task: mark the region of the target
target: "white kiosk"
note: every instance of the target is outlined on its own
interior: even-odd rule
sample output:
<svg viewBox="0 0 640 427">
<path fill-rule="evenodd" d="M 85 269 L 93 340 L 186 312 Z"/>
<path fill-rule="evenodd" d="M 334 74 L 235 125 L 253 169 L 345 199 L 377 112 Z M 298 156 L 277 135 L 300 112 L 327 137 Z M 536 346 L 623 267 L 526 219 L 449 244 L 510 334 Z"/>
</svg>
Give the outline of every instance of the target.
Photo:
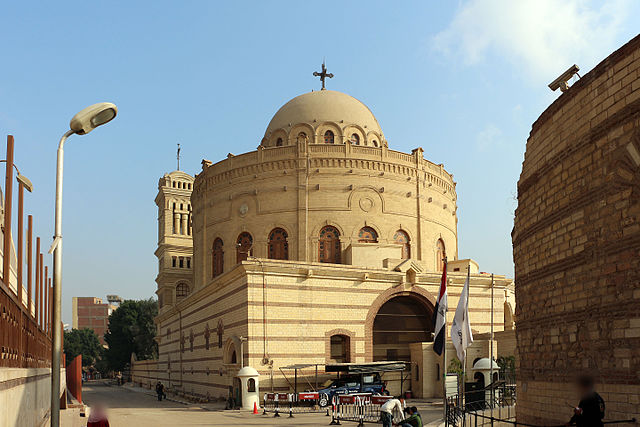
<svg viewBox="0 0 640 427">
<path fill-rule="evenodd" d="M 479 374 L 482 376 L 482 381 L 483 387 L 487 387 L 498 380 L 500 367 L 496 362 L 487 358 L 481 358 L 474 363 L 472 370 L 474 373 L 474 379 L 478 379 Z M 488 402 L 495 401 L 495 394 L 493 400 L 491 397 L 491 390 L 485 390 L 485 400 Z M 493 370 L 493 378 L 490 377 Z"/>
<path fill-rule="evenodd" d="M 259 373 L 253 367 L 245 366 L 239 370 L 237 376 L 240 380 L 241 384 L 241 394 L 242 408 L 248 410 L 254 410 L 254 405 L 258 408 L 260 407 L 259 392 Z"/>
</svg>

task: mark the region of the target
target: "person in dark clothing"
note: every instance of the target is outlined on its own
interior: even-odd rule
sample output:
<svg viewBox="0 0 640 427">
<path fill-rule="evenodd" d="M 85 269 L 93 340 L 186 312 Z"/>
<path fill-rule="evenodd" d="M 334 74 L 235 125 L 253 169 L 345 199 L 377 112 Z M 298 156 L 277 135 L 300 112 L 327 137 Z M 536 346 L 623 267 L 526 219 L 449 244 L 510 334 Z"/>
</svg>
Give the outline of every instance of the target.
<svg viewBox="0 0 640 427">
<path fill-rule="evenodd" d="M 164 386 L 159 380 L 156 385 L 156 394 L 157 392 L 158 401 L 161 401 L 164 397 L 166 400 L 166 395 L 164 391 Z"/>
<path fill-rule="evenodd" d="M 594 389 L 594 381 L 592 377 L 587 376 L 583 376 L 579 378 L 577 383 L 581 398 L 578 407 L 574 408 L 574 414 L 567 425 L 575 425 L 578 427 L 602 427 L 605 414 L 605 404 L 602 398 Z"/>
<path fill-rule="evenodd" d="M 413 407 L 408 407 L 404 409 L 406 419 L 401 423 L 396 424 L 397 426 L 406 427 L 423 427 L 421 416 L 417 409 L 414 405 Z"/>
</svg>

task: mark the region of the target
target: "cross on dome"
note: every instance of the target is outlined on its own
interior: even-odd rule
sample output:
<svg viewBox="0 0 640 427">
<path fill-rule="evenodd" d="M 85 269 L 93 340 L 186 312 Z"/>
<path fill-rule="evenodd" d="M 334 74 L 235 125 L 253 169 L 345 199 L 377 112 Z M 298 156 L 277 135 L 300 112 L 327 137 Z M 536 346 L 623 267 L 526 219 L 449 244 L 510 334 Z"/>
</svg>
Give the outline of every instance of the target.
<svg viewBox="0 0 640 427">
<path fill-rule="evenodd" d="M 320 77 L 320 79 L 322 83 L 322 89 L 320 90 L 325 90 L 325 80 L 328 76 L 328 78 L 332 78 L 335 76 L 331 73 L 327 73 L 327 69 L 323 60 L 322 67 L 322 71 L 320 72 L 314 72 L 313 75 L 317 77 Z"/>
</svg>

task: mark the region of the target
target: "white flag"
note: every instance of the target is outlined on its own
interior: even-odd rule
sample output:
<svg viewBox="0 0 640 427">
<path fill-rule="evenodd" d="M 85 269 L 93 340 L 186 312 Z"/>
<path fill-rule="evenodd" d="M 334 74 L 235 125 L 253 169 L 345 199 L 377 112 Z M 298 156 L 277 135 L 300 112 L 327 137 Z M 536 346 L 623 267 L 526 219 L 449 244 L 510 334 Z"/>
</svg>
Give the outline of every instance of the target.
<svg viewBox="0 0 640 427">
<path fill-rule="evenodd" d="M 458 358 L 463 364 L 466 354 L 466 350 L 473 342 L 473 338 L 470 324 L 468 308 L 469 304 L 469 270 L 456 310 L 451 330 L 451 337 L 453 344 L 456 349 Z"/>
</svg>

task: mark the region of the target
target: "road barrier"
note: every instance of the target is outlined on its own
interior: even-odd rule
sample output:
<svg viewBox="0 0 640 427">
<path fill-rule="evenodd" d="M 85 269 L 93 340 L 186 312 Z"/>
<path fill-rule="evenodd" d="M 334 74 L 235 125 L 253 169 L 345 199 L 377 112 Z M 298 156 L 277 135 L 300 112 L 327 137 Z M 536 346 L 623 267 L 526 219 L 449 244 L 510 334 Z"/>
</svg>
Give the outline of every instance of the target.
<svg viewBox="0 0 640 427">
<path fill-rule="evenodd" d="M 327 408 L 321 408 L 319 404 L 319 393 L 315 392 L 305 392 L 297 394 L 291 393 L 266 393 L 263 397 L 263 415 L 267 415 L 270 411 L 274 417 L 279 417 L 282 412 L 287 412 L 291 418 L 294 413 L 324 412 Z"/>
<path fill-rule="evenodd" d="M 353 421 L 358 422 L 358 426 L 364 426 L 365 422 L 379 423 L 380 419 L 381 406 L 389 400 L 393 398 L 392 396 L 375 396 L 369 393 L 357 393 L 355 394 L 334 396 L 332 402 L 332 412 L 330 425 L 341 425 L 341 421 Z"/>
<path fill-rule="evenodd" d="M 324 408 L 319 405 L 320 394 L 316 392 L 294 393 L 266 393 L 263 397 L 263 415 L 273 414 L 273 417 L 280 417 L 282 413 L 288 413 L 288 417 L 292 418 L 295 414 L 327 411 L 327 416 L 331 416 L 330 425 L 341 425 L 341 421 L 352 421 L 357 422 L 359 426 L 364 426 L 365 422 L 380 423 L 381 406 L 394 397 L 390 396 L 376 396 L 369 393 L 358 393 L 346 395 L 334 395 L 328 408 Z"/>
</svg>

